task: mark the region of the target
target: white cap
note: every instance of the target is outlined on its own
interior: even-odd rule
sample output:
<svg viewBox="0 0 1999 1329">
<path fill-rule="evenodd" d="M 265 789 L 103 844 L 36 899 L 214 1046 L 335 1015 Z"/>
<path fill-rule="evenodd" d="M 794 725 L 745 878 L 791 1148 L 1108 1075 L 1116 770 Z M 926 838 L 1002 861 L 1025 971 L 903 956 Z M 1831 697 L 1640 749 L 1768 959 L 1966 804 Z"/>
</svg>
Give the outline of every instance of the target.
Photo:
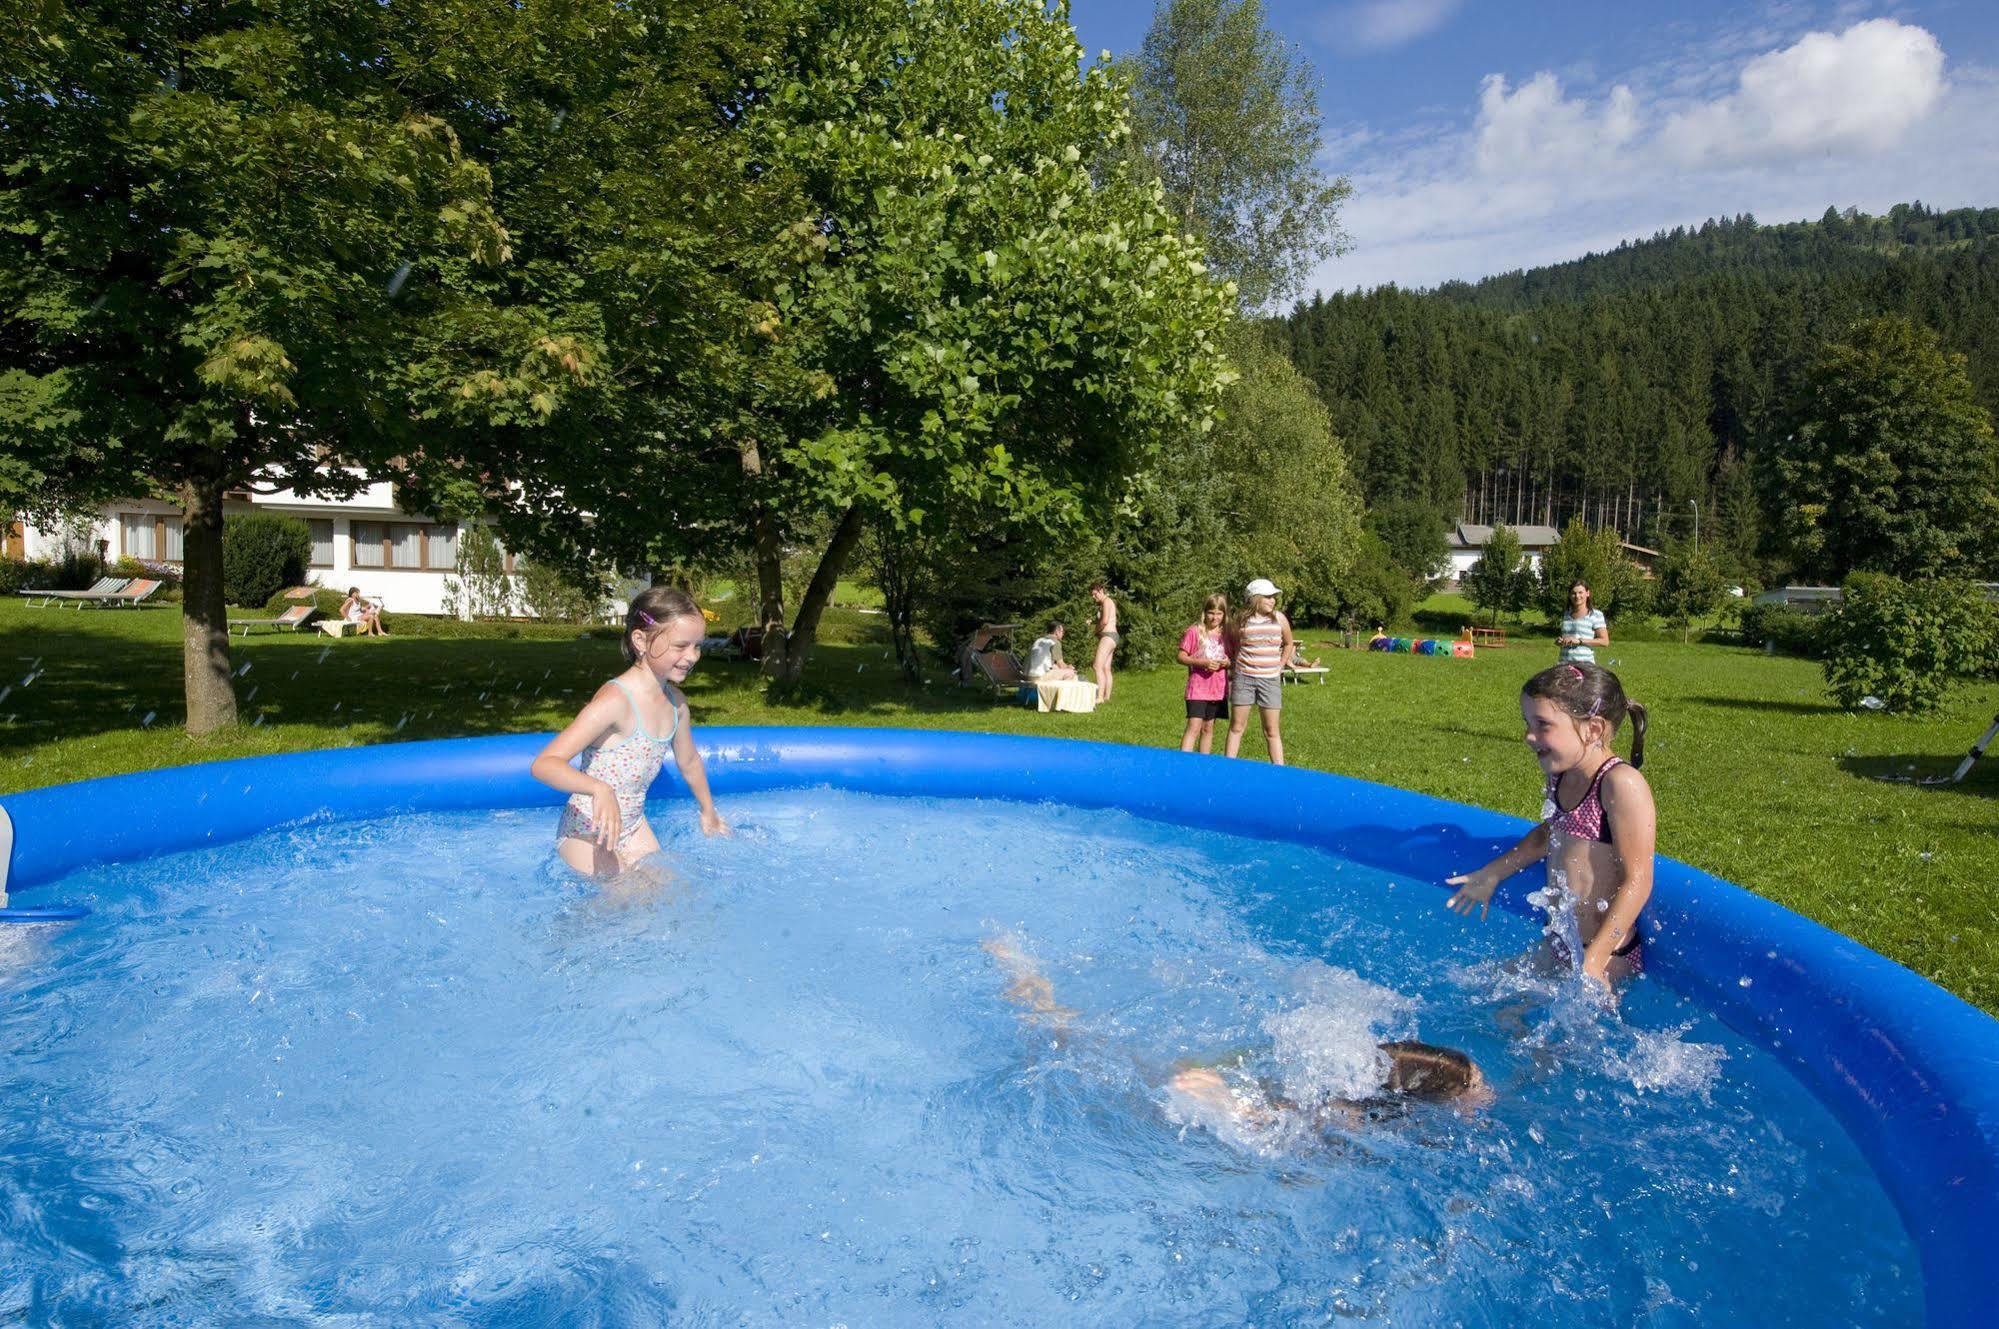
<svg viewBox="0 0 1999 1329">
<path fill-rule="evenodd" d="M 1248 583 L 1245 593 L 1250 596 L 1278 596 L 1281 592 L 1268 578 L 1257 578 Z"/>
</svg>

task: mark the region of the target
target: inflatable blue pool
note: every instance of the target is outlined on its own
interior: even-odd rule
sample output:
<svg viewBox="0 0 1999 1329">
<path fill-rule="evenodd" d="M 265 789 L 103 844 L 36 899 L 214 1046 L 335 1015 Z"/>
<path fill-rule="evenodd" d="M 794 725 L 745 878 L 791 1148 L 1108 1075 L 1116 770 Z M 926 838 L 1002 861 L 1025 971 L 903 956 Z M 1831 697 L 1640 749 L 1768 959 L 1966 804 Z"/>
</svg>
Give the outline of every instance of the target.
<svg viewBox="0 0 1999 1329">
<path fill-rule="evenodd" d="M 1999 1024 L 1900 966 L 1737 887 L 1664 859 L 1648 921 L 1648 978 L 1697 1006 L 1779 1062 L 1837 1121 L 1899 1215 L 1920 1262 L 1921 1300 L 1932 1327 L 1991 1324 L 1987 1235 L 1999 1229 Z M 712 728 L 701 733 L 711 778 L 723 809 L 770 794 L 815 789 L 902 799 L 974 799 L 1114 811 L 1142 820 L 1315 850 L 1400 880 L 1432 881 L 1488 857 L 1522 831 L 1518 819 L 1340 777 L 1084 742 L 884 730 Z M 201 765 L 55 787 L 0 799 L 15 832 L 6 886 L 17 906 L 54 905 L 79 880 L 101 891 L 110 867 L 203 852 L 290 827 L 344 826 L 403 816 L 551 807 L 558 799 L 526 774 L 541 735 L 348 749 Z M 1509 881 L 1497 901 L 1523 916 L 1539 871 Z M 12 1169 L 33 1168 L 32 1147 L 0 1137 Z M 680 795 L 670 765 L 653 796 L 668 801 Z M 1272 1304 L 1241 1314 L 1244 1321 L 1281 1318 Z M 933 1307 L 913 1320 L 949 1321 L 951 1307 Z M 144 910 L 112 927 L 144 927 Z M 538 813 L 528 832 L 546 835 Z"/>
</svg>

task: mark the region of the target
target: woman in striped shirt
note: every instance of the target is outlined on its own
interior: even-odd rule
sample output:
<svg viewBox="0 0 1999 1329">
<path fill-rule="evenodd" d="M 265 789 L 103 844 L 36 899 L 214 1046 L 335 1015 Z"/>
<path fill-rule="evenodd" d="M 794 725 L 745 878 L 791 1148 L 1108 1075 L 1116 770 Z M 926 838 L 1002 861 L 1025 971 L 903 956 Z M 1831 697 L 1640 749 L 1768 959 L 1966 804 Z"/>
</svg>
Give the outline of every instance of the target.
<svg viewBox="0 0 1999 1329">
<path fill-rule="evenodd" d="M 1230 691 L 1231 719 L 1225 749 L 1227 757 L 1237 756 L 1252 706 L 1258 710 L 1272 763 L 1280 766 L 1285 763 L 1280 729 L 1282 670 L 1292 657 L 1294 643 L 1289 621 L 1274 605 L 1279 589 L 1266 578 L 1257 578 L 1247 585 L 1248 606 L 1231 624 L 1230 643 L 1234 669 Z"/>
</svg>

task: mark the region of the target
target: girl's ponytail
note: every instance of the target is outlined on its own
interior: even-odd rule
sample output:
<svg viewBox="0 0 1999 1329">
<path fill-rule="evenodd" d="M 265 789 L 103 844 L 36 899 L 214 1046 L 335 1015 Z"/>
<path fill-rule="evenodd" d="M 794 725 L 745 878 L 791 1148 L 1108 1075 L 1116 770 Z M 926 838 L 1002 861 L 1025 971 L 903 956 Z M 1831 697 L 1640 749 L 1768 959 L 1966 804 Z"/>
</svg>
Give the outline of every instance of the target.
<svg viewBox="0 0 1999 1329">
<path fill-rule="evenodd" d="M 1644 757 L 1644 745 L 1648 722 L 1647 708 L 1641 703 L 1626 701 L 1626 713 L 1632 724 L 1631 755 L 1628 762 L 1635 768 L 1642 768 Z"/>
</svg>

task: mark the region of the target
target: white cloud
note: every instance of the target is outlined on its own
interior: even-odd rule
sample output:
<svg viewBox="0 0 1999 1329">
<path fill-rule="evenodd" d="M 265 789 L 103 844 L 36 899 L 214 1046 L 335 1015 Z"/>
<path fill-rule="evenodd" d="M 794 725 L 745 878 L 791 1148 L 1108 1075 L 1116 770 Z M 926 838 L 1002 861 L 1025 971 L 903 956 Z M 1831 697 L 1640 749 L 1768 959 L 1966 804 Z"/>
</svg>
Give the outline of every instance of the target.
<svg viewBox="0 0 1999 1329">
<path fill-rule="evenodd" d="M 1752 212 L 1766 221 L 1818 216 L 1829 204 L 1876 210 L 1917 197 L 1934 205 L 1989 205 L 1999 200 L 1999 138 L 1988 129 L 1999 117 L 1999 71 L 1957 64 L 1945 80 L 1943 51 L 1929 31 L 1885 19 L 1856 23 L 1837 33 L 1770 29 L 1767 17 L 1754 25 L 1683 36 L 1683 47 L 1599 85 L 1568 90 L 1554 73 L 1542 72 L 1515 86 L 1498 74 L 1483 79 L 1474 111 L 1452 124 L 1349 128 L 1329 148 L 1326 166 L 1351 175 L 1356 192 L 1342 219 L 1355 249 L 1319 270 L 1318 284 L 1329 290 L 1394 282 L 1417 287 L 1558 260 L 1716 215 Z"/>
<path fill-rule="evenodd" d="M 1665 151 L 1683 164 L 1781 159 L 1812 152 L 1887 150 L 1936 106 L 1944 92 L 1944 52 L 1929 31 L 1885 18 L 1860 22 L 1840 33 L 1812 32 L 1789 47 L 1756 57 L 1743 68 L 1735 93 L 1670 116 L 1659 135 Z"/>
<path fill-rule="evenodd" d="M 1631 140 L 1638 130 L 1636 99 L 1628 87 L 1617 85 L 1599 110 L 1565 96 L 1553 73 L 1542 72 L 1511 93 L 1503 75 L 1488 75 L 1483 82 L 1476 128 L 1476 163 L 1481 173 L 1494 174 L 1546 169 L 1552 166 L 1583 166 L 1609 158 Z"/>
<path fill-rule="evenodd" d="M 1404 45 L 1439 29 L 1460 8 L 1461 0 L 1364 0 L 1335 11 L 1320 27 L 1322 35 L 1336 44 L 1350 49 L 1370 51 L 1388 49 Z"/>
</svg>

